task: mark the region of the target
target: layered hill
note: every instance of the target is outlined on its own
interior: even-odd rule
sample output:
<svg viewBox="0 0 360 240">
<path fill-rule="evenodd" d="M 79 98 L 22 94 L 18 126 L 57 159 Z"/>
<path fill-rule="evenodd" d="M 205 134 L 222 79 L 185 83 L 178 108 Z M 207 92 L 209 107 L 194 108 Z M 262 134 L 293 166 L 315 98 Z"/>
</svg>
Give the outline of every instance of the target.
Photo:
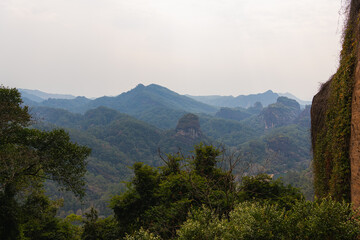
<svg viewBox="0 0 360 240">
<path fill-rule="evenodd" d="M 139 84 L 137 87 L 127 92 L 121 94 L 115 97 L 103 97 L 92 100 L 84 97 L 77 97 L 73 99 L 60 99 L 52 98 L 36 103 L 25 98 L 24 100 L 25 104 L 32 106 L 39 106 L 64 109 L 74 113 L 84 113 L 89 110 L 102 106 L 117 110 L 135 117 L 140 120 L 143 120 L 160 128 L 165 129 L 175 128 L 178 119 L 187 112 L 196 113 L 202 113 L 213 114 L 218 110 L 217 108 L 194 100 L 188 97 L 181 95 L 161 86 L 153 84 L 146 86 Z"/>
<path fill-rule="evenodd" d="M 195 96 L 187 95 L 190 97 L 198 101 L 211 105 L 221 107 L 226 107 L 233 108 L 237 107 L 248 108 L 252 106 L 257 102 L 259 102 L 263 105 L 266 106 L 277 101 L 275 100 L 280 96 L 277 94 L 270 90 L 267 91 L 263 93 L 246 95 L 240 95 L 236 97 L 232 96 L 221 96 L 217 95 L 207 96 Z"/>
<path fill-rule="evenodd" d="M 244 95 L 240 95 L 236 97 L 232 96 L 222 96 L 218 95 L 204 96 L 196 96 L 186 95 L 198 101 L 211 105 L 220 107 L 235 108 L 247 108 L 252 107 L 255 103 L 260 102 L 263 106 L 267 106 L 272 103 L 276 102 L 277 98 L 283 96 L 296 101 L 303 107 L 312 103 L 309 101 L 304 101 L 298 98 L 290 93 L 275 93 L 270 90 L 263 93 Z"/>
</svg>

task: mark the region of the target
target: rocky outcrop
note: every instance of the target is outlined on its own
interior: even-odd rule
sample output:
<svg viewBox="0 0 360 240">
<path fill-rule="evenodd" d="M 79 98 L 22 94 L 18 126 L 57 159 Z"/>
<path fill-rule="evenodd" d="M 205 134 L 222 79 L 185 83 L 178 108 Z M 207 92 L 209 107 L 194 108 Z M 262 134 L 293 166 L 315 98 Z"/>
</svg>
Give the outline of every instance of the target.
<svg viewBox="0 0 360 240">
<path fill-rule="evenodd" d="M 263 117 L 266 129 L 282 126 L 292 123 L 299 115 L 301 111 L 299 103 L 298 103 L 294 100 L 290 99 L 286 97 L 279 97 L 276 103 L 272 104 L 267 107 L 261 112 L 261 116 Z"/>
<path fill-rule="evenodd" d="M 197 115 L 189 113 L 189 114 L 184 115 L 183 117 L 179 119 L 177 126 L 175 130 L 176 132 L 176 136 L 180 136 L 187 137 L 193 139 L 199 138 L 202 136 L 202 132 L 201 132 L 199 119 Z"/>
</svg>

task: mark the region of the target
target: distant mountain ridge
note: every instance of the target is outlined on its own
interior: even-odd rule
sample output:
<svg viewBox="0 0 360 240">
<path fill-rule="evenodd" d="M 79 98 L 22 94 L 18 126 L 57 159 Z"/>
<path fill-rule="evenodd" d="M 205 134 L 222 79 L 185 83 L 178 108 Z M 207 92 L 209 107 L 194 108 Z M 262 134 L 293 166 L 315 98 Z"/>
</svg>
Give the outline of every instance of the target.
<svg viewBox="0 0 360 240">
<path fill-rule="evenodd" d="M 136 87 L 117 96 L 106 96 L 94 99 L 89 99 L 85 97 L 75 97 L 70 95 L 48 94 L 35 90 L 21 90 L 23 95 L 24 104 L 33 107 L 49 107 L 53 108 L 64 109 L 74 113 L 83 113 L 101 106 L 107 107 L 132 116 L 155 126 L 161 129 L 174 129 L 179 118 L 187 113 L 204 114 L 215 115 L 219 117 L 237 120 L 244 119 L 259 111 L 251 112 L 256 104 L 266 107 L 276 102 L 280 94 L 275 93 L 270 90 L 263 93 L 246 95 L 241 95 L 237 97 L 227 96 L 197 96 L 181 95 L 177 93 L 159 85 L 153 84 L 146 86 L 139 84 Z M 40 101 L 41 99 L 52 96 L 50 98 Z M 60 97 L 67 97 L 65 99 Z"/>
<path fill-rule="evenodd" d="M 125 113 L 163 129 L 175 128 L 176 125 L 179 118 L 186 113 L 199 113 L 214 114 L 218 111 L 217 107 L 211 106 L 179 94 L 164 87 L 154 84 L 146 86 L 139 84 L 133 89 L 114 97 L 104 96 L 93 100 L 83 97 L 77 97 L 73 99 L 57 99 L 51 98 L 38 103 L 25 97 L 23 99 L 25 104 L 34 107 L 47 107 L 64 109 L 74 113 L 84 113 L 92 109 L 102 106 L 116 110 L 122 113 Z"/>
<path fill-rule="evenodd" d="M 131 95 L 133 91 L 138 91 L 145 90 L 147 93 L 149 89 L 160 94 L 165 93 L 170 93 L 170 95 L 176 96 L 176 95 L 190 98 L 202 103 L 213 106 L 218 107 L 226 107 L 233 108 L 237 107 L 248 108 L 252 106 L 257 102 L 259 102 L 265 107 L 273 103 L 275 103 L 278 97 L 283 96 L 296 100 L 299 104 L 303 106 L 311 104 L 311 101 L 305 101 L 300 99 L 294 95 L 288 92 L 284 93 L 276 93 L 271 90 L 262 93 L 245 95 L 240 95 L 236 97 L 232 96 L 212 95 L 205 96 L 183 95 L 178 94 L 160 85 L 152 84 L 145 86 L 142 84 L 138 84 L 135 88 L 121 94 L 120 94 L 115 98 L 122 96 Z M 51 99 L 66 99 L 70 100 L 80 97 L 67 94 L 55 94 L 43 92 L 44 91 L 25 89 L 19 89 L 23 97 L 35 102 L 40 103 L 46 100 Z M 98 100 L 98 102 L 105 99 L 113 98 L 115 97 L 106 96 L 97 98 L 92 99 L 84 97 L 79 98 L 85 98 L 91 100 Z M 177 102 L 172 101 L 172 105 L 173 104 L 177 105 Z"/>
<path fill-rule="evenodd" d="M 72 95 L 66 94 L 56 94 L 48 93 L 38 90 L 23 89 L 19 89 L 20 94 L 21 92 L 22 97 L 24 97 L 36 102 L 43 102 L 41 101 L 47 100 L 51 98 L 58 99 L 73 99 L 77 97 Z"/>
<path fill-rule="evenodd" d="M 304 101 L 298 98 L 290 93 L 275 93 L 271 90 L 262 93 L 245 95 L 240 95 L 236 97 L 232 96 L 208 95 L 210 96 L 199 96 L 185 95 L 187 96 L 201 102 L 215 106 L 220 107 L 237 108 L 235 107 L 247 108 L 251 107 L 257 102 L 259 102 L 265 107 L 277 101 L 278 97 L 284 96 L 297 101 L 304 107 L 312 103 L 309 101 Z"/>
<path fill-rule="evenodd" d="M 279 95 L 270 90 L 267 91 L 263 93 L 246 95 L 240 95 L 236 97 L 230 96 L 221 96 L 217 95 L 207 96 L 196 96 L 186 95 L 198 101 L 211 105 L 221 107 L 228 107 L 233 108 L 238 107 L 247 108 L 253 106 L 256 102 L 260 102 L 263 106 L 267 106 L 272 103 L 276 102 L 276 101 L 279 96 Z"/>
</svg>

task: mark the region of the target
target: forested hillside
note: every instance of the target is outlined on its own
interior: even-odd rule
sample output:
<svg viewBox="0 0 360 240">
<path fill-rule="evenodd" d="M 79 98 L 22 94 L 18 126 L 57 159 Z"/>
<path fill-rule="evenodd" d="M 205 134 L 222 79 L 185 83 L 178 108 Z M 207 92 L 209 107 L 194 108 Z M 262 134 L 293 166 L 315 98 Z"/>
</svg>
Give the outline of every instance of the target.
<svg viewBox="0 0 360 240">
<path fill-rule="evenodd" d="M 289 170 L 299 172 L 308 169 L 310 162 L 310 144 L 308 131 L 309 125 L 309 108 L 301 111 L 298 102 L 281 96 L 276 102 L 264 108 L 259 102 L 248 108 L 222 108 L 211 114 L 201 113 L 197 115 L 185 113 L 192 112 L 200 108 L 191 108 L 187 111 L 179 110 L 179 106 L 185 102 L 184 98 L 164 88 L 154 85 L 146 87 L 140 85 L 129 92 L 114 98 L 103 98 L 93 101 L 84 98 L 66 99 L 50 99 L 41 103 L 48 104 L 54 100 L 61 108 L 33 106 L 31 112 L 36 121 L 35 127 L 39 129 L 48 130 L 59 127 L 64 128 L 69 132 L 72 140 L 92 148 L 92 154 L 89 159 L 87 179 L 89 183 L 87 188 L 88 194 L 85 206 L 95 205 L 104 214 L 110 213 L 106 206 L 106 201 L 114 194 L 124 190 L 124 185 L 121 181 L 129 179 L 132 172 L 130 168 L 135 162 L 143 162 L 152 166 L 160 166 L 164 164 L 160 156 L 162 154 L 181 152 L 184 156 L 190 155 L 194 145 L 201 142 L 214 144 L 240 156 L 253 166 L 247 170 L 249 175 L 264 172 L 278 176 L 286 174 Z M 120 109 L 130 109 L 141 99 L 147 103 L 149 95 L 158 97 L 155 105 L 167 107 L 158 108 L 142 107 L 131 111 L 143 116 L 156 117 L 150 121 L 141 120 L 117 110 Z M 66 193 L 56 193 L 57 197 L 61 196 L 66 198 L 62 214 L 79 211 L 82 206 Z M 69 108 L 73 109 L 83 106 L 80 101 L 93 104 L 98 101 L 114 108 L 101 106 L 96 108 L 92 108 L 84 113 L 75 113 L 64 109 Z M 171 129 L 165 130 L 150 124 L 160 118 L 163 122 L 169 120 L 174 121 L 176 117 L 177 126 Z M 55 194 L 56 185 L 48 182 L 47 187 L 50 194 Z M 234 168 L 234 173 L 239 175 L 242 170 Z M 118 104 L 119 99 L 125 99 L 122 105 Z M 195 104 L 192 99 L 189 104 Z M 169 112 L 176 113 L 174 117 Z M 203 106 L 201 103 L 195 106 Z M 167 97 L 160 98 L 159 95 Z M 311 194 L 306 196 L 311 198 Z M 172 96 L 173 100 L 169 101 Z"/>
<path fill-rule="evenodd" d="M 190 136 L 182 135 L 178 135 L 176 130 L 162 130 L 125 114 L 120 113 L 115 110 L 103 107 L 90 110 L 83 115 L 69 112 L 65 110 L 42 107 L 32 108 L 32 112 L 38 123 L 33 127 L 44 130 L 48 130 L 60 127 L 65 128 L 69 133 L 72 140 L 79 143 L 87 146 L 92 149 L 92 154 L 88 161 L 88 170 L 87 179 L 89 183 L 87 191 L 88 193 L 86 206 L 93 204 L 105 214 L 109 214 L 106 211 L 106 201 L 110 199 L 110 195 L 122 190 L 124 185 L 120 182 L 129 179 L 131 175 L 131 171 L 130 167 L 136 162 L 143 162 L 152 166 L 159 166 L 163 164 L 159 154 L 180 151 L 185 154 L 189 154 L 190 149 L 192 149 L 194 144 L 208 141 L 206 137 L 202 135 Z M 75 212 L 82 207 L 66 194 L 66 199 L 64 211 L 74 210 Z M 55 191 L 55 186 L 51 183 L 46 186 L 52 195 Z"/>
</svg>

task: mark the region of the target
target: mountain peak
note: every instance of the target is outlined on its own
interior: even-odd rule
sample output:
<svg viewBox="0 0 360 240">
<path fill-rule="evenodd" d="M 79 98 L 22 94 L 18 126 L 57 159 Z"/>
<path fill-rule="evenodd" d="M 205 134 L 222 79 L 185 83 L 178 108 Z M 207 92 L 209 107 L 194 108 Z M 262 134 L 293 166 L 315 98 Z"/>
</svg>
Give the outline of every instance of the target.
<svg viewBox="0 0 360 240">
<path fill-rule="evenodd" d="M 145 88 L 145 85 L 144 85 L 140 83 L 135 87 L 135 89 L 140 88 L 140 89 Z"/>
<path fill-rule="evenodd" d="M 271 94 L 275 93 L 271 90 L 267 90 L 267 91 L 263 93 L 267 94 Z"/>
</svg>

